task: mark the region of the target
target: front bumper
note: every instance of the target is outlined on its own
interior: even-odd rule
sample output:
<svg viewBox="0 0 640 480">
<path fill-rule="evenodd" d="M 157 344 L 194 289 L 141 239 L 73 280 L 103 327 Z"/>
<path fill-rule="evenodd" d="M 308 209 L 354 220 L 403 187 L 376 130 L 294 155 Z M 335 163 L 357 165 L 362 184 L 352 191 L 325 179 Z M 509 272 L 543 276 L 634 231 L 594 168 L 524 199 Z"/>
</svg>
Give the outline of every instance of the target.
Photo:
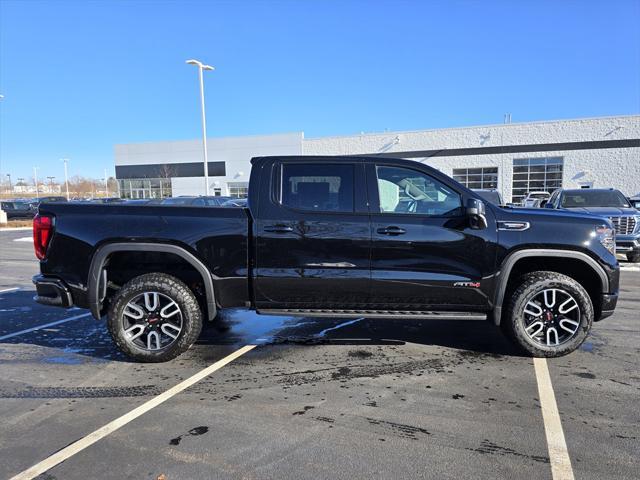
<svg viewBox="0 0 640 480">
<path fill-rule="evenodd" d="M 629 253 L 640 252 L 640 237 L 638 236 L 633 237 L 625 235 L 626 236 L 616 236 L 616 253 L 622 254 Z"/>
<path fill-rule="evenodd" d="M 57 306 L 65 308 L 69 308 L 73 306 L 73 300 L 69 289 L 62 280 L 52 277 L 48 277 L 41 275 L 35 275 L 32 280 L 36 287 L 37 294 L 33 299 L 38 303 L 50 306 Z"/>
<path fill-rule="evenodd" d="M 618 294 L 601 294 L 601 310 L 599 318 L 596 319 L 596 321 L 609 317 L 613 314 L 616 307 L 618 298 Z"/>
</svg>

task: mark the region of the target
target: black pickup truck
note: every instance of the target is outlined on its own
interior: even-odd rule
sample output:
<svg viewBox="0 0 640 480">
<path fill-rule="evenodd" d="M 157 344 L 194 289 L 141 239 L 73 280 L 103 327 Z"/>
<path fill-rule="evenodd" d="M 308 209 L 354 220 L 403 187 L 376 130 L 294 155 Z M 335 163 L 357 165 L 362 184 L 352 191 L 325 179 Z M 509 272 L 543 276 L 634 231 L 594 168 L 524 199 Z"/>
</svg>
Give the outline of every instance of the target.
<svg viewBox="0 0 640 480">
<path fill-rule="evenodd" d="M 105 205 L 41 204 L 34 222 L 34 242 L 42 273 L 34 278 L 38 302 L 56 306 L 89 308 L 97 320 L 106 314 L 109 331 L 118 347 L 136 360 L 151 362 L 164 361 L 180 355 L 198 338 L 204 319 L 214 320 L 220 308 L 247 307 L 263 314 L 344 317 L 402 317 L 410 321 L 429 317 L 474 312 L 499 325 L 513 341 L 532 356 L 555 357 L 574 351 L 585 339 L 594 322 L 613 314 L 619 289 L 619 268 L 615 255 L 615 233 L 609 220 L 582 213 L 502 207 L 482 202 L 479 196 L 440 172 L 419 162 L 379 157 L 300 157 L 265 157 L 253 159 L 247 208 L 138 206 L 125 204 Z"/>
</svg>

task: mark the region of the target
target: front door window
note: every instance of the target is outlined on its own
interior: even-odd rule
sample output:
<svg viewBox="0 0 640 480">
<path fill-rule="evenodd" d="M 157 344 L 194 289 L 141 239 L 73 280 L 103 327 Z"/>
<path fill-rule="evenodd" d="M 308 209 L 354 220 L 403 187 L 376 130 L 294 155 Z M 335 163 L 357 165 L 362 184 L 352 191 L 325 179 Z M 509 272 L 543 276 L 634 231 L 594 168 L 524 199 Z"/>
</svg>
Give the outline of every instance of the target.
<svg viewBox="0 0 640 480">
<path fill-rule="evenodd" d="M 376 166 L 380 213 L 415 214 L 425 216 L 454 216 L 460 214 L 461 206 L 460 195 L 433 178 L 415 170 L 400 167 L 382 166 Z"/>
</svg>

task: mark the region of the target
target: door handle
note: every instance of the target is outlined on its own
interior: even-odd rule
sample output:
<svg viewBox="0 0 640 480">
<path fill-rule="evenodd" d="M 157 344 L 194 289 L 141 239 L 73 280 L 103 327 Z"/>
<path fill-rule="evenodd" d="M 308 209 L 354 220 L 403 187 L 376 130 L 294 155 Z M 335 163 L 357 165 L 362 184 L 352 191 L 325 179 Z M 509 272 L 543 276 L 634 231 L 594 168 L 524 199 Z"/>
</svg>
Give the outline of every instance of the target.
<svg viewBox="0 0 640 480">
<path fill-rule="evenodd" d="M 264 227 L 264 231 L 274 233 L 283 233 L 292 232 L 293 228 L 289 226 L 285 225 L 269 225 L 271 226 L 266 226 Z"/>
<path fill-rule="evenodd" d="M 406 230 L 402 228 L 395 226 L 388 226 L 390 227 L 381 228 L 377 229 L 377 233 L 381 234 L 390 235 L 401 235 L 406 233 Z"/>
</svg>

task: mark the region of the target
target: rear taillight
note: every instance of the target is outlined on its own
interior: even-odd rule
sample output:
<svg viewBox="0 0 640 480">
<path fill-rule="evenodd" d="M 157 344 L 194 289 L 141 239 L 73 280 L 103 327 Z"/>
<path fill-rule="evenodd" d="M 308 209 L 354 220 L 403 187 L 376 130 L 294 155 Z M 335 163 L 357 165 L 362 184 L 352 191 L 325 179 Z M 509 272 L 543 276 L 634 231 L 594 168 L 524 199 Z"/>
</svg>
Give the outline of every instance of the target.
<svg viewBox="0 0 640 480">
<path fill-rule="evenodd" d="M 44 260 L 46 257 L 47 249 L 53 234 L 54 224 L 53 217 L 47 216 L 42 216 L 38 214 L 33 218 L 33 237 L 35 253 L 39 260 Z"/>
</svg>

